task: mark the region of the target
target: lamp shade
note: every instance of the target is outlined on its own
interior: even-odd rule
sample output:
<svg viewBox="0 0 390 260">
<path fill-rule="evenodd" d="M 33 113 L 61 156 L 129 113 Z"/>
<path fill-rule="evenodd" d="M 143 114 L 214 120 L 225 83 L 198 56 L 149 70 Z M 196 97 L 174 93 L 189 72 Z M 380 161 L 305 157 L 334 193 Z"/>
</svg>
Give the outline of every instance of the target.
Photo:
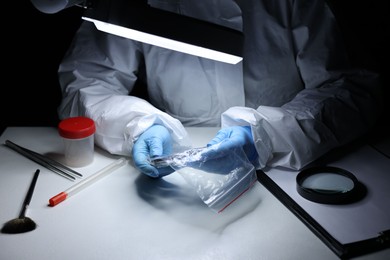
<svg viewBox="0 0 390 260">
<path fill-rule="evenodd" d="M 86 0 L 31 0 L 31 1 L 35 8 L 44 13 L 46 13 L 51 14 L 56 13 L 64 9 L 81 3 L 85 1 Z"/>
</svg>

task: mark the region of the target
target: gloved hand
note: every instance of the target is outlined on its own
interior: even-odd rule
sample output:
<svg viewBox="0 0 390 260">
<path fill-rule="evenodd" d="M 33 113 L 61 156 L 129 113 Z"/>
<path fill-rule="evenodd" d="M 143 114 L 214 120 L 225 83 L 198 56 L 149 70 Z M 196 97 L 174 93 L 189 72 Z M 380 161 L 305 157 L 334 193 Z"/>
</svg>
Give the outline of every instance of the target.
<svg viewBox="0 0 390 260">
<path fill-rule="evenodd" d="M 172 150 L 172 139 L 168 130 L 168 129 L 161 125 L 153 125 L 140 135 L 138 139 L 135 143 L 133 147 L 132 153 L 135 166 L 143 173 L 151 177 L 155 178 L 162 177 L 171 173 L 175 170 L 168 166 L 157 169 L 150 164 L 150 158 L 171 154 Z"/>
<path fill-rule="evenodd" d="M 258 158 L 258 154 L 255 147 L 252 135 L 250 126 L 234 126 L 232 127 L 224 128 L 218 131 L 217 135 L 206 145 L 209 147 L 215 144 L 220 143 L 217 149 L 213 149 L 207 152 L 207 158 L 219 158 L 225 156 L 233 150 L 237 148 L 242 147 L 249 161 L 254 164 Z"/>
</svg>

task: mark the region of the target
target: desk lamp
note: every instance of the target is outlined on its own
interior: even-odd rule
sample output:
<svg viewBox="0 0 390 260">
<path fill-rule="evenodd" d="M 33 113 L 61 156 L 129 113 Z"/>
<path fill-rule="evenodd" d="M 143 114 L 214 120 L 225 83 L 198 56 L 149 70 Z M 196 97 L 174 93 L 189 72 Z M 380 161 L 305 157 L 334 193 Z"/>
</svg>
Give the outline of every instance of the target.
<svg viewBox="0 0 390 260">
<path fill-rule="evenodd" d="M 147 4 L 147 0 L 30 0 L 39 11 L 52 14 L 72 6 L 79 6 L 85 8 L 83 19 L 94 23 L 98 30 L 165 48 L 197 56 L 215 60 L 232 64 L 236 64 L 242 60 L 242 56 L 243 34 L 239 31 L 223 26 L 190 17 L 152 7 Z"/>
</svg>

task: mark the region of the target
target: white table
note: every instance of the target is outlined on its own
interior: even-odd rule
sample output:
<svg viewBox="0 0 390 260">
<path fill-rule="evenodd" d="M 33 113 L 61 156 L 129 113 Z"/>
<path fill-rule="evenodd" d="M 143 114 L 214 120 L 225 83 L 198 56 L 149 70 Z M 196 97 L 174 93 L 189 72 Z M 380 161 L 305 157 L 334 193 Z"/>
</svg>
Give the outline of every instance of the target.
<svg viewBox="0 0 390 260">
<path fill-rule="evenodd" d="M 222 260 L 281 259 L 339 259 L 336 255 L 298 219 L 258 182 L 246 193 L 221 213 L 217 214 L 208 208 L 179 174 L 175 173 L 159 180 L 153 180 L 139 173 L 130 163 L 54 207 L 48 207 L 48 199 L 75 184 L 74 183 L 46 169 L 2 145 L 0 149 L 0 224 L 19 215 L 22 203 L 35 170 L 39 168 L 41 171 L 27 215 L 33 219 L 39 226 L 33 231 L 21 234 L 0 234 L 0 259 L 8 260 L 39 259 L 59 260 L 140 259 L 203 259 Z M 11 127 L 6 129 L 0 139 L 1 145 L 8 139 L 22 146 L 54 158 L 60 158 L 62 150 L 62 142 L 55 128 L 45 127 Z M 100 149 L 96 148 L 94 161 L 91 165 L 76 169 L 87 177 L 116 159 Z M 205 145 L 216 133 L 217 128 L 187 128 L 195 146 Z M 390 259 L 390 250 L 384 250 L 371 254 L 362 256 L 355 259 Z"/>
</svg>

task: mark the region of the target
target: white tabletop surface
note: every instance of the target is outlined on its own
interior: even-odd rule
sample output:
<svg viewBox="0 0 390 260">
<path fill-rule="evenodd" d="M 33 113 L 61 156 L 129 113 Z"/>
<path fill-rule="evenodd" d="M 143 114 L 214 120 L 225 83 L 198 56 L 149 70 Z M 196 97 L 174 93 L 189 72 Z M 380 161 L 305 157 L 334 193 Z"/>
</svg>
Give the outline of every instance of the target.
<svg viewBox="0 0 390 260">
<path fill-rule="evenodd" d="M 139 173 L 130 163 L 119 169 L 54 207 L 48 207 L 48 200 L 53 196 L 67 189 L 75 183 L 64 178 L 31 161 L 5 146 L 0 145 L 0 224 L 19 215 L 24 197 L 36 168 L 41 171 L 27 215 L 37 223 L 38 227 L 31 232 L 20 234 L 0 234 L 0 259 L 9 260 L 37 259 L 42 260 L 48 259 L 52 260 L 147 259 L 241 260 L 262 259 L 339 259 L 336 255 L 264 187 L 258 181 L 251 189 L 225 210 L 218 214 L 208 208 L 179 174 L 172 174 L 159 180 L 153 180 Z M 60 160 L 62 151 L 62 141 L 55 128 L 45 127 L 8 127 L 0 138 L 1 145 L 8 139 L 24 147 Z M 76 169 L 87 177 L 117 159 L 96 147 L 94 161 L 91 165 Z M 204 146 L 214 135 L 218 128 L 187 128 L 194 146 Z M 371 254 L 362 256 L 355 259 L 390 259 L 390 250 L 384 250 Z"/>
</svg>

